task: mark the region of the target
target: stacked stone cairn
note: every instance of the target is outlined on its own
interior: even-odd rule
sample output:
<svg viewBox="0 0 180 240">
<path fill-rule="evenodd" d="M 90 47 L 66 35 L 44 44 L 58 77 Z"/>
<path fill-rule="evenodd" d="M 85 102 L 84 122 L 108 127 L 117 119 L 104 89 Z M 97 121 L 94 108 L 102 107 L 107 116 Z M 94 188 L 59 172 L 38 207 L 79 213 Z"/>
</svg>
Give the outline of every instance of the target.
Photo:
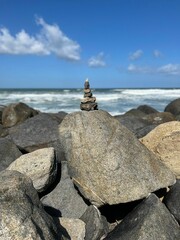
<svg viewBox="0 0 180 240">
<path fill-rule="evenodd" d="M 84 84 L 84 97 L 85 98 L 81 99 L 80 109 L 82 110 L 89 111 L 94 110 L 98 110 L 98 104 L 96 102 L 96 97 L 93 97 L 93 95 L 91 91 L 90 86 L 88 79 L 87 79 Z"/>
</svg>

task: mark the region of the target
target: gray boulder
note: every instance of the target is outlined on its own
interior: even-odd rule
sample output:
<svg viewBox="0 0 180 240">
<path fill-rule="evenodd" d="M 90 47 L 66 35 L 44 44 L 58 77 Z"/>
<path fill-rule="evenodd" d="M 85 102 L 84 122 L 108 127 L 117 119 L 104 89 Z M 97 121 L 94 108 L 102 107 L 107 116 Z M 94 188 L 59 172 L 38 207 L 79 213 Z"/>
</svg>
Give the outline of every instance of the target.
<svg viewBox="0 0 180 240">
<path fill-rule="evenodd" d="M 0 171 L 5 170 L 11 163 L 22 155 L 22 154 L 14 143 L 10 140 L 6 138 L 0 138 Z"/>
<path fill-rule="evenodd" d="M 132 212 L 127 215 L 119 225 L 110 233 L 103 239 L 108 240 L 165 240 L 180 240 L 180 230 L 178 224 L 164 205 L 154 194 L 152 194 L 136 207 Z"/>
<path fill-rule="evenodd" d="M 24 122 L 25 120 L 38 114 L 38 111 L 37 111 L 25 104 L 21 102 L 19 103 L 11 104 L 5 107 L 2 114 L 2 122 L 3 126 L 7 127 L 11 127 L 17 124 Z"/>
<path fill-rule="evenodd" d="M 137 109 L 146 114 L 148 114 L 157 113 L 158 111 L 152 107 L 147 105 L 140 105 Z"/>
<path fill-rule="evenodd" d="M 178 179 L 176 183 L 177 184 L 175 184 L 171 187 L 169 192 L 167 194 L 164 199 L 164 202 L 167 207 L 171 213 L 176 219 L 180 224 L 180 179 Z"/>
<path fill-rule="evenodd" d="M 108 232 L 109 228 L 108 227 L 108 223 L 105 218 L 106 217 L 101 216 L 101 214 L 97 207 L 96 207 L 92 205 L 88 207 L 86 211 L 82 216 L 80 219 L 84 222 L 85 222 L 85 230 L 86 228 L 85 238 L 83 239 L 88 240 L 98 240 L 103 236 L 105 236 Z"/>
<path fill-rule="evenodd" d="M 150 192 L 175 184 L 175 178 L 173 174 L 155 155 L 139 142 L 137 138 L 126 128 L 107 112 L 99 110 L 87 112 L 86 111 L 69 114 L 63 120 L 59 127 L 59 134 L 65 153 L 68 164 L 69 173 L 75 183 L 81 192 L 93 205 L 100 206 L 106 204 L 115 204 L 128 202 L 146 197 Z"/>
<path fill-rule="evenodd" d="M 80 195 L 78 193 L 75 189 L 73 183 L 68 174 L 67 166 L 67 162 L 61 162 L 61 177 L 60 181 L 54 189 L 48 194 L 44 196 L 41 200 L 49 214 L 56 217 L 59 215 L 60 216 L 68 218 L 80 218 L 87 208 L 87 206 Z"/>
<path fill-rule="evenodd" d="M 13 162 L 10 165 L 7 169 L 10 170 L 15 170 L 20 172 L 28 176 L 32 179 L 34 187 L 38 192 L 42 192 L 44 191 L 52 184 L 56 177 L 57 171 L 57 164 L 56 162 L 54 148 L 50 147 L 52 148 L 48 148 L 40 149 L 35 151 L 21 156 Z"/>
<path fill-rule="evenodd" d="M 150 123 L 148 124 L 153 124 L 157 125 L 167 122 L 173 121 L 175 120 L 175 116 L 172 114 L 168 112 L 157 112 L 159 113 L 155 113 L 149 114 L 143 117 L 143 120 L 147 121 L 148 122 Z"/>
<path fill-rule="evenodd" d="M 11 239 L 16 240 L 29 240 L 33 239 L 56 240 L 61 239 L 57 231 L 57 228 L 53 220 L 44 210 L 40 202 L 36 191 L 33 186 L 30 178 L 16 171 L 5 170 L 0 173 L 0 216 L 1 220 L 0 235 L 0 239 L 3 240 Z"/>
<path fill-rule="evenodd" d="M 28 119 L 23 123 L 17 126 L 10 128 L 9 133 L 12 140 L 19 148 L 26 152 L 31 152 L 38 149 L 43 148 L 50 147 L 54 147 L 56 151 L 56 156 L 58 163 L 62 157 L 63 159 L 63 156 L 61 152 L 61 148 L 59 143 L 58 122 L 52 118 L 49 114 L 43 113 L 39 114 L 32 118 Z"/>
<path fill-rule="evenodd" d="M 4 105 L 0 105 L 0 124 L 2 124 L 2 113 L 5 107 Z"/>
<path fill-rule="evenodd" d="M 179 115 L 180 113 L 180 98 L 176 99 L 175 100 L 171 102 L 166 106 L 164 111 L 167 112 L 169 112 L 176 116 L 177 115 Z"/>
</svg>

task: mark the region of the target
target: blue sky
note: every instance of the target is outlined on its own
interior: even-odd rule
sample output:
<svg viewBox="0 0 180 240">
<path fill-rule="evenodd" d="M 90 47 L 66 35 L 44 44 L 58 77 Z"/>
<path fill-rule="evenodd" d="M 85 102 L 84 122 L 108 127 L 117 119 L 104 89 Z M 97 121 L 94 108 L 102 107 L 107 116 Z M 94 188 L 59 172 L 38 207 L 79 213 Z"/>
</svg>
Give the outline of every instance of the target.
<svg viewBox="0 0 180 240">
<path fill-rule="evenodd" d="M 180 87 L 180 0 L 45 0 L 0 0 L 0 88 L 76 88 L 83 87 L 84 79 L 89 78 L 91 87 L 95 88 L 112 87 L 118 88 L 131 87 Z"/>
</svg>

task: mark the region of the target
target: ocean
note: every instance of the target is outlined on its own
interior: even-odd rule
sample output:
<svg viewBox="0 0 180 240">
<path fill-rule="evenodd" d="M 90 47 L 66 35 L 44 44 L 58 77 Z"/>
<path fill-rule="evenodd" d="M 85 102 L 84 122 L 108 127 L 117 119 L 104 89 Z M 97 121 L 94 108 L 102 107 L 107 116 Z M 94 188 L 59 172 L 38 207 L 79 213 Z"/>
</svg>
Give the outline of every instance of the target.
<svg viewBox="0 0 180 240">
<path fill-rule="evenodd" d="M 122 114 L 133 108 L 136 108 L 140 105 L 148 105 L 160 111 L 164 111 L 165 106 L 170 102 L 175 99 L 180 97 L 180 89 L 123 89 L 118 88 L 114 89 L 92 89 L 93 95 L 97 98 L 98 108 L 107 111 L 112 115 L 117 115 Z M 74 112 L 80 110 L 80 102 L 83 97 L 83 89 L 0 89 L 0 105 L 7 105 L 11 103 L 23 102 L 32 107 L 43 112 L 50 112 L 55 113 L 60 111 L 64 111 L 68 113 Z"/>
</svg>

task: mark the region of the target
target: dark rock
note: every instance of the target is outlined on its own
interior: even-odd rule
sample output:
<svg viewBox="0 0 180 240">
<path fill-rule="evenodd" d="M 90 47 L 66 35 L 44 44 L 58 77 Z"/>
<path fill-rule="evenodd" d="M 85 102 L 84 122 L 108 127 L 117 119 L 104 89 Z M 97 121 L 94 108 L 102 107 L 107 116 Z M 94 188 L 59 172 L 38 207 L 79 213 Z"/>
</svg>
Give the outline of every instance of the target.
<svg viewBox="0 0 180 240">
<path fill-rule="evenodd" d="M 147 105 L 140 105 L 137 109 L 146 114 L 148 114 L 157 113 L 158 111 L 152 107 Z"/>
<path fill-rule="evenodd" d="M 175 177 L 171 171 L 150 151 L 126 128 L 113 117 L 105 111 L 100 110 L 88 112 L 86 111 L 72 113 L 67 115 L 59 126 L 59 133 L 61 142 L 63 146 L 68 164 L 69 173 L 75 183 L 85 198 L 87 198 L 93 205 L 100 206 L 107 204 L 115 204 L 128 202 L 144 198 L 151 192 L 155 191 L 161 188 L 166 187 L 175 183 Z"/>
<path fill-rule="evenodd" d="M 80 219 L 86 224 L 85 227 L 86 231 L 84 240 L 97 240 L 101 238 L 102 236 L 107 234 L 109 229 L 108 226 L 108 224 L 105 218 L 106 217 L 101 216 L 100 212 L 99 212 L 98 208 L 92 205 L 88 207 L 86 211 L 82 216 Z"/>
<path fill-rule="evenodd" d="M 133 116 L 140 117 L 141 118 L 145 116 L 146 114 L 138 109 L 132 109 L 128 111 L 123 115 L 128 116 L 130 116 L 128 115 Z"/>
<path fill-rule="evenodd" d="M 62 112 L 54 113 L 48 113 L 50 116 L 60 124 L 64 118 L 67 114 L 66 112 L 60 111 Z"/>
<path fill-rule="evenodd" d="M 9 133 L 8 128 L 6 128 L 2 125 L 0 123 L 0 139 L 2 137 L 6 137 Z"/>
<path fill-rule="evenodd" d="M 164 202 L 165 204 L 171 213 L 172 214 L 173 214 L 177 221 L 180 223 L 180 179 L 177 179 L 177 180 L 176 184 L 171 187 L 170 190 L 166 196 L 165 195 Z"/>
<path fill-rule="evenodd" d="M 4 170 L 14 161 L 19 157 L 22 155 L 22 154 L 14 143 L 10 140 L 6 138 L 0 138 L 0 171 Z"/>
<path fill-rule="evenodd" d="M 24 175 L 18 172 L 14 171 L 2 171 L 0 174 L 0 208 L 1 218 L 0 239 L 5 240 L 10 239 L 17 240 L 15 239 L 22 240 L 38 239 L 49 240 L 56 240 L 61 239 L 56 226 L 53 220 L 44 210 L 39 200 L 37 193 L 32 184 L 31 179 Z"/>
<path fill-rule="evenodd" d="M 18 147 L 20 149 L 25 152 L 31 152 L 38 149 L 48 147 L 54 147 L 56 154 L 56 158 L 58 162 L 62 160 L 63 159 L 63 155 L 61 151 L 60 144 L 58 143 L 59 139 L 58 126 L 58 122 L 52 118 L 49 114 L 43 113 L 41 113 L 36 116 L 32 118 L 28 119 L 23 123 L 17 126 L 10 128 L 9 132 L 10 136 L 13 141 Z"/>
<path fill-rule="evenodd" d="M 2 124 L 2 113 L 5 107 L 4 105 L 0 105 L 0 124 Z"/>
<path fill-rule="evenodd" d="M 159 113 L 155 113 L 149 114 L 143 117 L 143 120 L 145 120 L 149 122 L 149 124 L 154 124 L 158 125 L 163 123 L 173 121 L 175 120 L 175 116 L 168 112 L 157 112 Z"/>
<path fill-rule="evenodd" d="M 37 111 L 33 109 L 27 105 L 23 103 L 20 102 L 20 103 L 11 104 L 4 108 L 2 115 L 2 122 L 3 126 L 7 127 L 11 127 L 17 124 L 24 122 L 25 120 L 38 114 L 38 111 Z"/>
<path fill-rule="evenodd" d="M 61 162 L 61 177 L 60 181 L 56 187 L 48 194 L 41 199 L 42 203 L 45 205 L 48 212 L 50 215 L 58 217 L 63 216 L 61 217 L 74 218 L 80 218 L 87 208 L 87 206 L 80 195 L 78 193 L 75 189 L 73 183 L 68 174 L 67 166 L 67 162 Z M 60 216 L 59 216 L 57 216 L 58 212 Z"/>
<path fill-rule="evenodd" d="M 141 138 L 145 136 L 150 132 L 156 127 L 158 126 L 154 124 L 140 128 L 136 130 L 135 135 L 137 138 Z"/>
<path fill-rule="evenodd" d="M 169 112 L 173 114 L 174 115 L 179 115 L 180 113 L 180 98 L 177 99 L 171 102 L 166 106 L 164 111 L 167 112 Z"/>
<path fill-rule="evenodd" d="M 130 213 L 129 213 L 118 226 L 103 239 L 107 240 L 158 240 L 180 240 L 180 232 L 178 224 L 163 203 L 153 194 L 152 194 L 141 203 Z"/>
</svg>

